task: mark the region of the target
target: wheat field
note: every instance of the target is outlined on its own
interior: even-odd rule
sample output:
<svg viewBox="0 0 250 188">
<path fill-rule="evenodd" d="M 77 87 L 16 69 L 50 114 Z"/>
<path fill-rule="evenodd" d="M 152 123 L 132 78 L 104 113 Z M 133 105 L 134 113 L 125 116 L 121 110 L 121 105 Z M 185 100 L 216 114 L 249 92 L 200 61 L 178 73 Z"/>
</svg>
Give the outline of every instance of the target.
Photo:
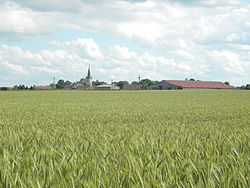
<svg viewBox="0 0 250 188">
<path fill-rule="evenodd" d="M 138 187 L 250 187 L 250 91 L 210 91 L 204 90 L 202 91 L 14 91 L 0 92 L 0 187 Z"/>
</svg>

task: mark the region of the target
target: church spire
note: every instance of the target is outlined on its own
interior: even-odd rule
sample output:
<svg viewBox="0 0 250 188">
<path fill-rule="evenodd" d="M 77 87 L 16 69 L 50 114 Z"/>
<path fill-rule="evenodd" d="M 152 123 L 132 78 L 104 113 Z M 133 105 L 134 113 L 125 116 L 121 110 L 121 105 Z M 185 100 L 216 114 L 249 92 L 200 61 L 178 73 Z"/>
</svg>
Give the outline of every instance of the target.
<svg viewBox="0 0 250 188">
<path fill-rule="evenodd" d="M 91 88 L 92 86 L 92 79 L 90 71 L 90 67 L 89 65 L 88 72 L 86 79 L 86 84 L 88 88 Z"/>
<path fill-rule="evenodd" d="M 90 70 L 90 66 L 89 65 L 87 77 L 88 78 L 92 77 L 91 76 Z"/>
</svg>

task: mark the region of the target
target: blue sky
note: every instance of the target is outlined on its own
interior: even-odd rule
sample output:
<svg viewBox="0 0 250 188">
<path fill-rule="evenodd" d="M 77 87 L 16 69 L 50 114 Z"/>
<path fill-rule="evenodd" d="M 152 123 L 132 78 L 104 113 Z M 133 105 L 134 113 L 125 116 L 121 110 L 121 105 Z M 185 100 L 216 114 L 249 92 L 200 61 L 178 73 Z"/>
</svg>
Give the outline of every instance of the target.
<svg viewBox="0 0 250 188">
<path fill-rule="evenodd" d="M 20 84 L 31 85 L 46 85 L 51 83 L 54 76 L 58 79 L 77 81 L 86 76 L 88 66 L 91 66 L 94 79 L 107 81 L 114 80 L 136 80 L 138 75 L 154 80 L 195 78 L 200 80 L 215 81 L 228 81 L 233 85 L 239 86 L 250 82 L 250 0 L 157 0 L 153 1 L 145 0 L 74 0 L 70 1 L 64 0 L 45 0 L 41 1 L 27 0 L 0 0 L 0 86 L 11 86 Z"/>
</svg>

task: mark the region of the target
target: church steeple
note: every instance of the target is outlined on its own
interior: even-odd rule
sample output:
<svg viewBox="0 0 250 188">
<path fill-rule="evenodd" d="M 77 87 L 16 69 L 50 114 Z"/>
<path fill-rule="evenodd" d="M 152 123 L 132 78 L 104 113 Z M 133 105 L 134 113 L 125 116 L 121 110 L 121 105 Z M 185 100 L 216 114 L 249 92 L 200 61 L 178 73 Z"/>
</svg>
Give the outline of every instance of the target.
<svg viewBox="0 0 250 188">
<path fill-rule="evenodd" d="M 87 78 L 90 78 L 91 77 L 90 68 L 89 66 L 88 71 Z"/>
<path fill-rule="evenodd" d="M 90 66 L 88 69 L 88 73 L 86 79 L 86 84 L 88 88 L 91 88 L 92 86 L 92 79 L 90 71 Z"/>
</svg>

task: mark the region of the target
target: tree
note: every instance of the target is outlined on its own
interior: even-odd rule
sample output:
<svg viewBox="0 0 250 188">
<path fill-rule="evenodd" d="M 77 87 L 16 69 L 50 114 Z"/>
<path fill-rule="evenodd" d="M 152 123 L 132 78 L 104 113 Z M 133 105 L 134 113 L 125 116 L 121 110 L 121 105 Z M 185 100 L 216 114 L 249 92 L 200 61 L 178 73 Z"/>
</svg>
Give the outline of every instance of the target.
<svg viewBox="0 0 250 188">
<path fill-rule="evenodd" d="M 112 85 L 117 86 L 118 82 L 114 82 L 116 81 L 112 82 Z"/>
<path fill-rule="evenodd" d="M 143 79 L 138 83 L 141 85 L 145 88 L 149 86 L 154 84 L 151 80 L 146 78 L 147 79 Z"/>
<path fill-rule="evenodd" d="M 225 81 L 224 84 L 229 85 L 231 84 L 227 81 Z"/>
<path fill-rule="evenodd" d="M 161 83 L 158 81 L 152 81 L 152 83 L 153 85 Z"/>
<path fill-rule="evenodd" d="M 35 85 L 31 86 L 30 86 L 29 90 L 34 90 L 35 89 Z"/>
<path fill-rule="evenodd" d="M 246 89 L 246 86 L 243 85 L 239 88 L 242 89 L 244 89 L 242 90 Z"/>
<path fill-rule="evenodd" d="M 194 78 L 190 78 L 189 81 L 195 81 L 195 79 Z"/>
<path fill-rule="evenodd" d="M 81 78 L 79 82 L 81 84 L 82 84 L 86 83 L 86 79 L 82 78 Z"/>
<path fill-rule="evenodd" d="M 132 81 L 131 85 L 132 84 L 135 85 L 139 85 L 139 82 L 137 81 Z"/>
<path fill-rule="evenodd" d="M 56 85 L 56 88 L 61 89 L 63 89 L 65 85 L 65 83 L 63 79 L 60 79 Z"/>
<path fill-rule="evenodd" d="M 95 81 L 93 81 L 92 84 L 94 86 L 103 85 L 104 84 L 108 84 L 106 82 L 97 80 Z"/>
<path fill-rule="evenodd" d="M 124 85 L 128 85 L 130 83 L 127 81 L 119 81 L 117 84 L 117 86 L 121 88 L 122 90 Z"/>
<path fill-rule="evenodd" d="M 65 83 L 65 86 L 70 86 L 72 83 L 71 82 L 67 80 Z"/>
<path fill-rule="evenodd" d="M 0 90 L 8 90 L 8 87 L 0 87 Z"/>
<path fill-rule="evenodd" d="M 250 90 L 250 84 L 247 84 L 245 87 L 246 90 Z"/>
<path fill-rule="evenodd" d="M 22 89 L 20 90 L 26 89 L 25 85 L 19 85 L 17 89 Z"/>
</svg>

